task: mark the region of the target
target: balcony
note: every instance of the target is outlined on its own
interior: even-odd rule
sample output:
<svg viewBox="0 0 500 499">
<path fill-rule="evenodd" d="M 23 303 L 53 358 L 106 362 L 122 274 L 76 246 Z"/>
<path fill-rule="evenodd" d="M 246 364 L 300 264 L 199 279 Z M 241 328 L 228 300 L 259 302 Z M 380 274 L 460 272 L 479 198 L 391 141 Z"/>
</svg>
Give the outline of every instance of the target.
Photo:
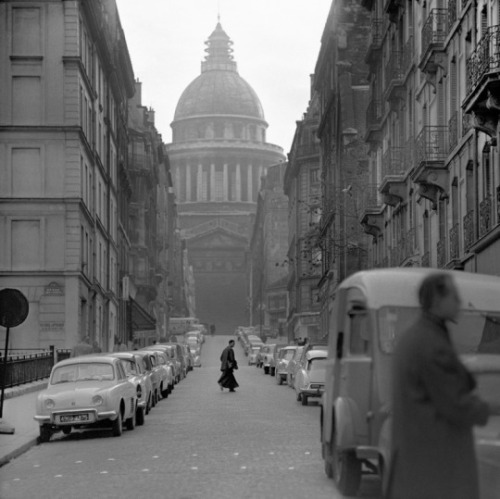
<svg viewBox="0 0 500 499">
<path fill-rule="evenodd" d="M 492 214 L 492 201 L 491 197 L 488 197 L 479 203 L 479 237 L 482 237 L 491 231 L 493 225 Z"/>
<path fill-rule="evenodd" d="M 440 239 L 437 243 L 437 264 L 438 268 L 443 268 L 445 267 L 447 262 L 446 253 L 446 244 L 445 239 Z"/>
<path fill-rule="evenodd" d="M 412 175 L 412 180 L 420 186 L 419 191 L 420 195 L 430 200 L 433 204 L 433 210 L 435 208 L 440 194 L 447 196 L 449 187 L 448 182 L 449 171 L 443 166 L 448 153 L 448 127 L 438 126 L 425 126 L 415 140 L 415 155 L 416 167 Z"/>
<path fill-rule="evenodd" d="M 474 113 L 474 127 L 495 138 L 498 123 L 500 107 L 500 25 L 489 27 L 478 43 L 476 48 L 467 61 L 466 66 L 466 96 L 463 105 L 465 113 Z"/>
<path fill-rule="evenodd" d="M 360 209 L 361 215 L 360 222 L 364 229 L 365 233 L 372 235 L 375 239 L 382 232 L 384 225 L 384 217 L 382 205 L 379 194 L 378 185 L 372 184 L 367 186 L 363 193 Z"/>
<path fill-rule="evenodd" d="M 448 148 L 450 154 L 458 144 L 459 140 L 458 119 L 458 113 L 459 112 L 455 111 L 450 118 L 448 122 L 448 127 L 449 146 Z"/>
<path fill-rule="evenodd" d="M 371 23 L 370 37 L 368 44 L 368 49 L 365 58 L 365 62 L 370 66 L 374 66 L 380 60 L 381 53 L 383 34 L 385 27 L 385 20 L 380 18 L 372 18 Z"/>
<path fill-rule="evenodd" d="M 452 260 L 456 260 L 460 257 L 459 234 L 459 224 L 457 223 L 449 230 L 449 237 L 450 259 Z"/>
<path fill-rule="evenodd" d="M 476 241 L 475 220 L 475 214 L 474 210 L 470 210 L 464 217 L 463 221 L 464 235 L 464 250 L 468 251 Z"/>
<path fill-rule="evenodd" d="M 383 180 L 380 189 L 384 203 L 390 206 L 396 206 L 407 198 L 407 187 L 405 179 L 407 151 L 402 147 L 390 147 L 384 154 L 382 160 L 382 174 Z"/>
<path fill-rule="evenodd" d="M 385 75 L 384 82 L 385 88 L 384 95 L 385 99 L 389 101 L 400 100 L 404 98 L 404 80 L 405 74 L 403 60 L 404 62 L 403 51 L 393 51 L 385 67 Z"/>
<path fill-rule="evenodd" d="M 382 101 L 374 97 L 369 103 L 366 113 L 366 127 L 365 142 L 380 142 L 382 137 L 381 136 L 381 129 L 383 113 L 383 108 Z"/>
<path fill-rule="evenodd" d="M 429 75 L 435 75 L 438 67 L 445 68 L 446 56 L 444 52 L 445 48 L 444 44 L 448 33 L 449 18 L 448 15 L 448 9 L 438 9 L 436 8 L 431 10 L 428 17 L 423 26 L 421 34 L 421 57 L 419 66 L 422 71 Z M 430 81 L 435 88 L 436 84 L 435 79 L 431 79 Z"/>
<path fill-rule="evenodd" d="M 452 30 L 451 29 L 458 18 L 458 4 L 459 0 L 448 0 L 448 30 Z"/>
</svg>

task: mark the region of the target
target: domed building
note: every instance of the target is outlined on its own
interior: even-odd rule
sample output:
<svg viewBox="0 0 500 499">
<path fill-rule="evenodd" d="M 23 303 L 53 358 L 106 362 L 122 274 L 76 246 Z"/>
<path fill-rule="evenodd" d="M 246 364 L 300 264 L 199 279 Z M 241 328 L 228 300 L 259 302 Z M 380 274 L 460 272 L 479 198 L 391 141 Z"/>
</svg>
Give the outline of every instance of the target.
<svg viewBox="0 0 500 499">
<path fill-rule="evenodd" d="M 218 333 L 233 333 L 235 326 L 248 324 L 249 317 L 247 303 L 246 256 L 255 214 L 261 176 L 265 175 L 268 166 L 284 161 L 283 148 L 265 142 L 267 125 L 259 98 L 253 89 L 239 74 L 233 57 L 232 42 L 219 22 L 207 41 L 205 61 L 201 63 L 201 74 L 189 84 L 180 97 L 172 124 L 173 140 L 167 147 L 176 192 L 181 229 L 186 240 L 190 262 L 193 266 L 196 291 L 196 313 L 201 322 L 215 324 Z"/>
</svg>

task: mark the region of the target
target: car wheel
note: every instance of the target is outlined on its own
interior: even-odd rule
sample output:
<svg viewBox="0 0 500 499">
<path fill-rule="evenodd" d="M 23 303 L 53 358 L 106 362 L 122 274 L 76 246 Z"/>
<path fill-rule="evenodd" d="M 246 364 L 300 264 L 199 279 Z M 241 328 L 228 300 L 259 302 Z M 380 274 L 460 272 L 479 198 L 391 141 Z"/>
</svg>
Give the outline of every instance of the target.
<svg viewBox="0 0 500 499">
<path fill-rule="evenodd" d="M 40 427 L 40 432 L 39 439 L 40 443 L 48 442 L 50 440 L 52 433 L 52 431 L 49 426 L 43 425 L 41 426 Z"/>
<path fill-rule="evenodd" d="M 132 416 L 126 420 L 126 426 L 127 430 L 131 431 L 135 429 L 136 423 L 136 409 L 132 411 Z"/>
<path fill-rule="evenodd" d="M 137 408 L 136 419 L 136 423 L 139 427 L 140 426 L 144 425 L 145 419 L 145 412 L 143 407 L 138 407 L 140 408 Z"/>
<path fill-rule="evenodd" d="M 163 391 L 163 386 L 162 384 L 162 389 L 161 393 L 162 397 L 166 399 L 168 397 L 169 393 L 169 392 L 168 388 L 164 390 Z"/>
<path fill-rule="evenodd" d="M 308 397 L 306 395 L 302 394 L 301 399 L 302 406 L 307 406 L 308 404 Z"/>
<path fill-rule="evenodd" d="M 66 426 L 62 428 L 62 431 L 64 435 L 69 435 L 71 433 L 72 429 L 72 427 L 70 426 Z"/>
<path fill-rule="evenodd" d="M 326 474 L 328 478 L 332 479 L 334 475 L 333 466 L 333 457 L 331 449 L 331 444 L 325 443 L 323 443 L 322 446 L 324 465 L 325 474 Z"/>
<path fill-rule="evenodd" d="M 148 415 L 151 409 L 151 399 L 152 397 L 151 392 L 150 392 L 146 406 L 146 415 Z"/>
<path fill-rule="evenodd" d="M 332 455 L 333 459 L 333 477 L 340 493 L 349 496 L 355 496 L 359 488 L 361 480 L 361 461 L 356 458 L 354 451 L 350 450 L 342 451 L 337 450 L 334 443 Z"/>
<path fill-rule="evenodd" d="M 112 423 L 112 432 L 113 436 L 117 437 L 122 435 L 123 430 L 122 425 L 122 415 L 121 410 L 120 410 L 117 417 Z"/>
<path fill-rule="evenodd" d="M 271 376 L 275 376 L 275 372 L 276 372 L 275 368 L 270 368 L 270 374 Z"/>
</svg>

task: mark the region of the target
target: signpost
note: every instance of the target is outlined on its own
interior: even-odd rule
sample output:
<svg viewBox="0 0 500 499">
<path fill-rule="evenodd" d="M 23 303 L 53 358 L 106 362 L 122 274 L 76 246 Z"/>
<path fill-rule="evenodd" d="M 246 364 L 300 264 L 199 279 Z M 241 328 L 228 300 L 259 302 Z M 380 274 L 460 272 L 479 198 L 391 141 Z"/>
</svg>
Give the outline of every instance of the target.
<svg viewBox="0 0 500 499">
<path fill-rule="evenodd" d="M 2 420 L 3 414 L 4 395 L 7 375 L 7 363 L 10 328 L 15 327 L 23 323 L 27 317 L 29 312 L 29 304 L 25 296 L 19 290 L 6 288 L 0 291 L 0 326 L 6 327 L 6 332 L 4 353 L 1 382 L 0 415 L 0 434 L 5 433 L 10 434 L 14 434 L 14 428 Z"/>
</svg>

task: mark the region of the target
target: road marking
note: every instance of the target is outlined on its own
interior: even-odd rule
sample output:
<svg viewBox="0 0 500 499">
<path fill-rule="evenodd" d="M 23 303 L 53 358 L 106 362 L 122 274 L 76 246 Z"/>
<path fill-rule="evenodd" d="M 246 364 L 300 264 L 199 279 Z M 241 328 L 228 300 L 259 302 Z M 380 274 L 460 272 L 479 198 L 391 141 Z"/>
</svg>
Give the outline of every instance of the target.
<svg viewBox="0 0 500 499">
<path fill-rule="evenodd" d="M 149 472 L 149 469 L 143 469 L 140 471 L 145 472 Z"/>
<path fill-rule="evenodd" d="M 155 459 L 158 459 L 159 457 L 160 456 L 156 455 L 151 458 Z"/>
<path fill-rule="evenodd" d="M 115 458 L 109 458 L 106 460 L 111 461 L 115 461 Z"/>
<path fill-rule="evenodd" d="M 108 471 L 101 471 L 100 474 L 108 474 Z"/>
<path fill-rule="evenodd" d="M 232 455 L 237 456 L 239 455 L 239 452 L 236 452 Z"/>
<path fill-rule="evenodd" d="M 196 454 L 192 454 L 192 457 L 196 457 L 199 455 L 195 453 Z"/>
<path fill-rule="evenodd" d="M 270 454 L 268 455 L 272 455 L 276 454 L 272 451 L 268 453 Z"/>
<path fill-rule="evenodd" d="M 308 450 L 307 452 L 306 450 L 305 455 L 310 455 L 311 454 Z"/>
<path fill-rule="evenodd" d="M 79 461 L 75 461 L 75 464 L 81 464 L 82 462 L 80 459 Z"/>
<path fill-rule="evenodd" d="M 198 470 L 198 467 L 194 466 L 190 468 L 192 469 L 190 470 Z"/>
<path fill-rule="evenodd" d="M 60 478 L 64 475 L 62 475 L 58 474 L 60 475 L 55 475 L 54 478 Z"/>
<path fill-rule="evenodd" d="M 14 478 L 13 481 L 20 481 L 20 478 Z"/>
<path fill-rule="evenodd" d="M 37 468 L 41 466 L 38 464 L 36 464 L 32 467 Z"/>
<path fill-rule="evenodd" d="M 241 466 L 240 470 L 241 468 L 241 470 L 245 470 L 248 468 L 245 466 Z"/>
<path fill-rule="evenodd" d="M 287 468 L 290 470 L 294 470 L 295 469 L 292 465 L 292 467 Z"/>
</svg>

